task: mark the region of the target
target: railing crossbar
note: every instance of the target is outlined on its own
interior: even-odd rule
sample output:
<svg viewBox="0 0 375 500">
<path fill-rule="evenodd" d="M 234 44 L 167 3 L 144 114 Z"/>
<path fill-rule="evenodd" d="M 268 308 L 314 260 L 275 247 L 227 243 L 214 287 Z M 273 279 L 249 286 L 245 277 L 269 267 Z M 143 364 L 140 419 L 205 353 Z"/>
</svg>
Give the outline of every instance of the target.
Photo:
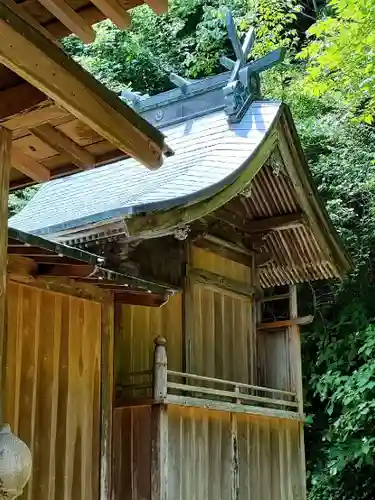
<svg viewBox="0 0 375 500">
<path fill-rule="evenodd" d="M 171 370 L 167 370 L 167 375 L 178 376 L 184 378 L 198 380 L 206 381 L 220 384 L 224 384 L 229 385 L 240 388 L 245 388 L 253 390 L 265 392 L 274 393 L 291 397 L 296 398 L 296 394 L 292 392 L 276 389 L 269 388 L 237 382 L 232 381 L 228 380 L 193 374 L 189 373 L 185 373 Z"/>
<path fill-rule="evenodd" d="M 241 393 L 215 389 L 205 387 L 182 384 L 171 382 L 167 382 L 167 388 L 172 389 L 205 394 L 226 397 L 233 398 L 237 400 L 250 401 L 254 401 L 262 403 L 272 404 L 298 408 L 298 403 L 293 401 L 281 400 L 270 398 L 245 394 Z"/>
</svg>

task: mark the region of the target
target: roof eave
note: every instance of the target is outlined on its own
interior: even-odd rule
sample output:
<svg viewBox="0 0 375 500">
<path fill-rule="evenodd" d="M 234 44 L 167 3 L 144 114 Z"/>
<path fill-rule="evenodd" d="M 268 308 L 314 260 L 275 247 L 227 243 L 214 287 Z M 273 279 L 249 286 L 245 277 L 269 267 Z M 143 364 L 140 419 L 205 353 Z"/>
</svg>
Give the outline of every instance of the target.
<svg viewBox="0 0 375 500">
<path fill-rule="evenodd" d="M 299 181 L 304 189 L 304 196 L 300 196 L 301 207 L 306 211 L 311 225 L 315 235 L 326 251 L 328 257 L 333 262 L 336 269 L 338 278 L 343 278 L 345 274 L 353 268 L 353 263 L 338 234 L 322 201 L 314 181 L 295 126 L 290 109 L 286 104 L 282 104 L 282 113 L 278 124 L 279 138 L 279 144 L 284 144 L 284 154 L 289 158 L 283 158 L 289 168 L 289 173 L 293 175 L 296 189 L 298 193 Z"/>
</svg>

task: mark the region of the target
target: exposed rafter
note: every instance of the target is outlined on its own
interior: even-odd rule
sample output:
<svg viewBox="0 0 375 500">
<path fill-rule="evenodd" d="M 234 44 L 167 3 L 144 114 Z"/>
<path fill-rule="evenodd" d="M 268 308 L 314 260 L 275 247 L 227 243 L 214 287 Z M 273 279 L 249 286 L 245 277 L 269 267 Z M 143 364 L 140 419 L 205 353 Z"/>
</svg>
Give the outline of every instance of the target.
<svg viewBox="0 0 375 500">
<path fill-rule="evenodd" d="M 13 146 L 11 154 L 11 161 L 12 167 L 18 170 L 26 175 L 36 182 L 44 182 L 50 180 L 50 171 L 40 163 L 34 159 L 27 155 L 21 151 L 16 149 Z"/>
<path fill-rule="evenodd" d="M 230 212 L 220 209 L 214 213 L 214 217 L 223 222 L 224 222 L 237 229 L 248 234 L 253 234 L 279 230 L 283 230 L 301 226 L 305 220 L 302 212 L 298 212 L 280 215 L 271 217 L 256 219 L 249 221 L 234 212 Z"/>
<path fill-rule="evenodd" d="M 131 23 L 131 17 L 126 11 L 123 6 L 120 5 L 117 0 L 91 0 L 94 5 L 120 29 L 125 29 L 129 27 Z"/>
<path fill-rule="evenodd" d="M 86 43 L 90 43 L 94 41 L 95 37 L 95 33 L 91 25 L 86 21 L 64 0 L 38 0 L 41 4 L 66 26 L 69 30 L 80 38 Z"/>
<path fill-rule="evenodd" d="M 82 147 L 78 145 L 59 130 L 56 129 L 51 125 L 47 123 L 39 126 L 30 130 L 31 133 L 60 153 L 66 153 L 74 164 L 83 169 L 88 169 L 94 167 L 95 163 L 95 158 Z"/>
<path fill-rule="evenodd" d="M 162 163 L 162 134 L 156 130 L 132 110 L 118 99 L 114 94 L 101 85 L 50 41 L 29 25 L 2 1 L 0 7 L 0 62 L 36 87 L 59 105 L 91 128 L 115 147 L 134 157 L 151 168 L 157 168 Z M 9 128 L 7 123 L 3 121 L 2 126 Z"/>
</svg>

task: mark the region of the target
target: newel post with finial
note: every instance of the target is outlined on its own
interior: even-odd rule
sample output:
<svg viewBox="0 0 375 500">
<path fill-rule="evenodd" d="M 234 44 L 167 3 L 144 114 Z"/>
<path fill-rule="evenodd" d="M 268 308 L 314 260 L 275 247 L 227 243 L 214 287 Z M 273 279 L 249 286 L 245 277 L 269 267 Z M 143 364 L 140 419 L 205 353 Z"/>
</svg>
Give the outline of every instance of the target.
<svg viewBox="0 0 375 500">
<path fill-rule="evenodd" d="M 166 399 L 167 395 L 167 364 L 166 341 L 164 337 L 159 336 L 154 339 L 155 346 L 154 350 L 153 371 L 153 398 L 155 402 L 162 403 Z"/>
</svg>

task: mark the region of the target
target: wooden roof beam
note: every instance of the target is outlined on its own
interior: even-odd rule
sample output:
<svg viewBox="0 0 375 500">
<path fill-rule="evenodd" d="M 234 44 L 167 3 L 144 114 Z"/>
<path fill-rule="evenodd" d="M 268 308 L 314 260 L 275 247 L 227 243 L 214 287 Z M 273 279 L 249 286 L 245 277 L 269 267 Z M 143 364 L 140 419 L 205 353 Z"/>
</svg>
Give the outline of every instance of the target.
<svg viewBox="0 0 375 500">
<path fill-rule="evenodd" d="M 22 6 L 18 4 L 13 0 L 2 0 L 6 3 L 11 7 L 14 12 L 22 18 L 29 24 L 43 35 L 49 39 L 58 46 L 60 46 L 59 42 L 48 30 L 36 21 L 36 19 L 27 12 Z"/>
<path fill-rule="evenodd" d="M 89 169 L 95 167 L 95 160 L 94 156 L 73 141 L 62 132 L 56 129 L 50 124 L 46 123 L 35 128 L 30 129 L 31 133 L 57 151 L 62 154 L 67 154 L 75 165 L 83 169 Z"/>
<path fill-rule="evenodd" d="M 131 17 L 124 8 L 124 7 L 119 4 L 117 0 L 91 0 L 92 3 L 107 17 L 120 29 L 125 29 L 129 27 L 131 23 Z"/>
<path fill-rule="evenodd" d="M 168 11 L 168 0 L 145 0 L 145 3 L 157 14 L 162 14 Z"/>
<path fill-rule="evenodd" d="M 39 90 L 35 87 L 24 81 L 23 83 L 2 91 L 0 91 L 0 124 L 6 119 L 9 119 L 21 113 L 23 114 L 34 107 L 49 100 L 44 93 Z"/>
<path fill-rule="evenodd" d="M 90 24 L 83 19 L 65 0 L 39 0 L 39 2 L 73 33 L 77 35 L 84 43 L 92 43 L 95 38 L 95 32 Z"/>
<path fill-rule="evenodd" d="M 50 180 L 50 171 L 40 163 L 34 159 L 27 155 L 21 151 L 16 149 L 13 146 L 11 153 L 11 163 L 13 167 L 21 172 L 27 176 L 31 179 L 36 182 L 44 182 Z"/>
<path fill-rule="evenodd" d="M 220 209 L 214 213 L 214 217 L 240 230 L 249 234 L 261 233 L 270 231 L 290 229 L 294 227 L 298 227 L 304 224 L 305 220 L 304 214 L 301 212 L 297 212 L 269 217 L 256 219 L 250 221 L 235 213 Z"/>
<path fill-rule="evenodd" d="M 54 101 L 90 127 L 114 146 L 137 159 L 150 168 L 158 168 L 162 162 L 162 153 L 165 148 L 163 134 L 149 124 L 128 106 L 121 102 L 115 94 L 107 89 L 52 43 L 18 16 L 4 2 L 0 2 L 0 62 L 38 88 Z"/>
<path fill-rule="evenodd" d="M 73 279 L 76 278 L 86 278 L 90 276 L 95 270 L 95 266 L 90 264 L 64 265 L 58 263 L 55 265 L 48 265 L 40 264 L 38 271 L 38 276 L 47 276 L 60 277 L 65 276 Z"/>
<path fill-rule="evenodd" d="M 48 256 L 53 256 L 57 255 L 50 250 L 34 246 L 22 245 L 19 244 L 15 246 L 12 246 L 12 240 L 8 244 L 8 254 L 13 254 L 22 255 L 27 257 Z"/>
</svg>

